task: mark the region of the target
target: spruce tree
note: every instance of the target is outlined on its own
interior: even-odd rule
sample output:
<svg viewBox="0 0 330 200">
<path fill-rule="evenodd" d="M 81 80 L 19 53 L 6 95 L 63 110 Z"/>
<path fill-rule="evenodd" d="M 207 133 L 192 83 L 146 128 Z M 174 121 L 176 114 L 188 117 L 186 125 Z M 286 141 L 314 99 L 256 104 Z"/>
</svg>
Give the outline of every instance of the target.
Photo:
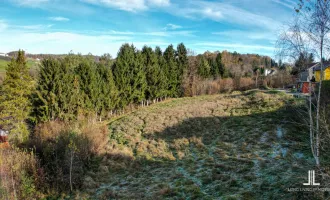
<svg viewBox="0 0 330 200">
<path fill-rule="evenodd" d="M 77 75 L 75 75 L 75 69 L 79 63 L 82 58 L 81 56 L 70 55 L 63 60 L 60 60 L 60 78 L 58 90 L 57 95 L 59 108 L 58 113 L 58 119 L 69 120 L 76 119 L 78 113 L 78 109 L 81 104 L 83 100 L 81 94 L 79 86 L 79 79 Z"/>
<path fill-rule="evenodd" d="M 210 67 L 210 76 L 213 76 L 214 78 L 218 77 L 220 72 L 219 73 L 219 68 L 216 62 L 216 60 L 215 60 L 211 57 L 210 57 L 206 60 L 208 60 L 208 63 Z"/>
<path fill-rule="evenodd" d="M 123 108 L 128 105 L 132 103 L 139 103 L 145 99 L 145 91 L 147 87 L 147 83 L 143 63 L 143 58 L 141 52 L 137 51 L 133 45 L 125 44 L 120 48 L 117 57 L 117 59 L 113 67 L 114 80 L 117 85 L 120 100 L 119 105 L 120 108 Z"/>
<path fill-rule="evenodd" d="M 177 90 L 177 94 L 178 96 L 182 96 L 183 94 L 183 85 L 182 87 L 183 81 L 183 76 L 186 71 L 188 68 L 188 61 L 187 50 L 184 44 L 183 43 L 179 43 L 181 44 L 178 44 L 176 54 L 177 67 L 178 67 L 177 75 L 176 80 L 177 78 L 177 87 L 176 85 Z"/>
<path fill-rule="evenodd" d="M 132 92 L 132 97 L 131 97 L 134 103 L 139 103 L 145 100 L 145 95 L 147 88 L 147 84 L 145 68 L 143 62 L 143 57 L 141 51 L 136 51 L 135 54 L 134 64 L 130 67 L 132 67 L 131 70 L 133 73 L 133 75 L 131 81 L 131 85 L 133 93 Z"/>
<path fill-rule="evenodd" d="M 1 88 L 0 95 L 0 124 L 4 129 L 9 131 L 9 139 L 15 142 L 20 142 L 26 140 L 28 137 L 29 133 L 27 121 L 29 117 L 32 108 L 31 104 L 30 99 L 34 85 L 32 79 L 29 74 L 29 70 L 26 64 L 25 54 L 23 50 L 19 50 L 15 60 L 14 57 L 8 65 L 5 79 Z"/>
<path fill-rule="evenodd" d="M 64 59 L 45 58 L 42 62 L 39 71 L 39 76 L 38 78 L 36 91 L 33 98 L 35 123 L 58 119 L 65 120 L 75 119 L 77 114 L 77 110 L 80 103 L 79 83 L 78 79 L 74 74 L 74 65 L 78 63 L 77 58 L 79 57 L 75 57 L 75 61 L 73 64 L 73 55 L 70 55 Z"/>
<path fill-rule="evenodd" d="M 168 83 L 167 74 L 168 72 L 166 62 L 163 55 L 162 51 L 158 45 L 155 49 L 155 53 L 158 61 L 159 69 L 160 67 L 159 80 L 159 84 L 157 90 L 157 95 L 155 95 L 159 98 L 163 98 L 167 96 L 169 96 L 168 93 L 169 84 Z"/>
<path fill-rule="evenodd" d="M 123 108 L 129 104 L 132 103 L 132 92 L 131 81 L 133 74 L 131 70 L 131 66 L 134 65 L 135 54 L 134 50 L 135 51 L 133 47 L 128 44 L 123 44 L 125 45 L 122 45 L 118 53 L 116 61 L 113 67 L 113 72 L 114 80 L 118 89 L 118 96 L 120 100 L 118 106 L 121 108 Z"/>
<path fill-rule="evenodd" d="M 211 69 L 209 64 L 205 57 L 202 55 L 199 56 L 198 72 L 198 73 L 201 77 L 206 78 L 210 77 L 210 71 Z"/>
<path fill-rule="evenodd" d="M 225 77 L 226 71 L 224 64 L 222 62 L 222 57 L 221 53 L 218 53 L 216 59 L 216 65 L 218 69 L 219 75 L 223 78 Z"/>
<path fill-rule="evenodd" d="M 107 112 L 113 111 L 116 107 L 118 103 L 118 91 L 115 85 L 111 68 L 109 65 L 107 66 L 102 63 L 100 63 L 97 68 L 98 78 L 99 76 L 98 82 L 98 86 L 100 89 L 100 93 L 99 98 L 101 102 L 101 106 L 99 108 L 98 112 L 101 116 L 105 116 Z"/>
<path fill-rule="evenodd" d="M 79 85 L 79 89 L 81 92 L 80 94 L 83 100 L 81 107 L 83 109 L 90 112 L 99 110 L 101 106 L 100 99 L 98 98 L 100 94 L 100 89 L 98 84 L 98 80 L 99 78 L 97 75 L 96 70 L 95 63 L 86 58 L 82 60 L 80 64 L 75 68 L 75 72 L 78 77 Z"/>
<path fill-rule="evenodd" d="M 168 95 L 171 97 L 178 97 L 178 84 L 179 86 L 178 77 L 177 79 L 179 72 L 176 60 L 176 53 L 173 47 L 173 45 L 169 45 L 166 49 L 164 53 L 164 57 L 166 64 L 166 69 L 165 67 L 168 84 Z"/>
<path fill-rule="evenodd" d="M 154 100 L 157 98 L 161 97 L 161 90 L 163 90 L 163 79 L 164 79 L 162 71 L 159 64 L 158 57 L 154 51 L 150 47 L 144 46 L 142 50 L 142 52 L 144 63 L 146 75 L 147 84 L 146 95 L 146 99 L 149 100 Z"/>
<path fill-rule="evenodd" d="M 39 74 L 36 91 L 33 103 L 34 105 L 34 114 L 38 123 L 40 121 L 44 122 L 50 120 L 54 120 L 59 114 L 58 93 L 60 85 L 61 77 L 61 64 L 58 60 L 51 58 L 47 58 L 42 61 L 39 70 Z"/>
</svg>

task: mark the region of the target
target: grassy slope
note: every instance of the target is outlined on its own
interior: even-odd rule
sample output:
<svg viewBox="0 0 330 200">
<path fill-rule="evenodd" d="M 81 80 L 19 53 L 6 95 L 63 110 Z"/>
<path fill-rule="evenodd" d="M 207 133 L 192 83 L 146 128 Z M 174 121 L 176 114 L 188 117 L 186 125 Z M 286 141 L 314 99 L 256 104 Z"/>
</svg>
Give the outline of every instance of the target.
<svg viewBox="0 0 330 200">
<path fill-rule="evenodd" d="M 305 180 L 312 161 L 308 144 L 308 135 L 298 127 L 288 122 L 294 117 L 290 109 L 285 106 L 289 102 L 294 101 L 284 94 L 271 94 L 263 92 L 249 92 L 241 94 L 206 96 L 171 100 L 141 109 L 109 124 L 110 133 L 107 149 L 107 155 L 103 157 L 99 171 L 89 173 L 85 180 L 85 191 L 94 198 L 145 199 L 165 198 L 172 199 L 233 199 L 289 199 L 298 194 L 286 192 L 287 187 L 300 187 Z"/>
<path fill-rule="evenodd" d="M 7 66 L 7 64 L 10 62 L 0 59 L 0 73 L 3 72 L 5 72 L 5 70 Z"/>
</svg>

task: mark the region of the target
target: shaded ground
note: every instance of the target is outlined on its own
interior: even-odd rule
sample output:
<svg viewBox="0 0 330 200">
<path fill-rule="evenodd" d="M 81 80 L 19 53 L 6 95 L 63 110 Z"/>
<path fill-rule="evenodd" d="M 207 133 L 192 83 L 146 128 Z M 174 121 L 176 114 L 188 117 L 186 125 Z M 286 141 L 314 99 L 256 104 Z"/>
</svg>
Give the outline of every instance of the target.
<svg viewBox="0 0 330 200">
<path fill-rule="evenodd" d="M 250 92 L 227 95 L 204 96 L 171 100 L 141 109 L 109 124 L 110 135 L 106 151 L 107 155 L 102 158 L 100 170 L 88 173 L 85 179 L 85 192 L 95 199 L 263 199 L 282 199 L 303 198 L 305 194 L 288 192 L 288 188 L 301 186 L 307 179 L 307 173 L 313 163 L 308 144 L 308 133 L 299 126 L 294 124 L 296 100 L 283 93 L 271 92 L 250 91 Z"/>
</svg>

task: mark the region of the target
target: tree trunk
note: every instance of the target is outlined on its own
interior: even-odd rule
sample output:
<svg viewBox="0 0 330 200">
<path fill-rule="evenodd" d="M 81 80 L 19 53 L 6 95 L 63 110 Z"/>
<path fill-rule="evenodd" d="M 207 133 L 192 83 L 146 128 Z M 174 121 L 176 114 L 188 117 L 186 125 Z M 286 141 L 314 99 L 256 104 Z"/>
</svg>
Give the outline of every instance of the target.
<svg viewBox="0 0 330 200">
<path fill-rule="evenodd" d="M 312 113 L 312 85 L 310 81 L 309 84 L 309 115 L 310 125 L 309 123 L 310 127 L 310 142 L 312 154 L 315 160 L 316 160 L 316 156 L 314 148 L 315 148 L 314 145 L 314 138 L 313 127 L 314 125 Z"/>
<path fill-rule="evenodd" d="M 72 182 L 72 173 L 73 159 L 74 153 L 75 152 L 71 151 L 70 166 L 70 191 L 72 192 L 73 191 Z"/>
<path fill-rule="evenodd" d="M 320 72 L 320 79 L 318 91 L 317 105 L 316 118 L 316 165 L 319 166 L 320 164 L 319 155 L 320 137 L 320 110 L 321 92 L 322 88 L 323 74 L 323 37 L 321 37 L 321 44 L 320 49 L 321 53 Z"/>
</svg>

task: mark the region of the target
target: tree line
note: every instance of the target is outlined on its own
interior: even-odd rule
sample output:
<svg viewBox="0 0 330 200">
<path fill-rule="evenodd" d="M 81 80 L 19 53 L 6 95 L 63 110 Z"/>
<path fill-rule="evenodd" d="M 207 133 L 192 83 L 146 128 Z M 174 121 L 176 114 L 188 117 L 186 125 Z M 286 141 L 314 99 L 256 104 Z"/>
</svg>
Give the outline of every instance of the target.
<svg viewBox="0 0 330 200">
<path fill-rule="evenodd" d="M 12 59 L 7 70 L 7 75 L 3 84 L 0 89 L 1 94 L 0 111 L 0 126 L 14 134 L 16 130 L 24 135 L 28 135 L 28 126 L 25 122 L 29 119 L 30 124 L 55 120 L 75 120 L 80 115 L 93 115 L 99 119 L 107 118 L 115 112 L 120 112 L 135 105 L 146 105 L 168 98 L 187 96 L 187 89 L 193 80 L 192 76 L 197 76 L 203 79 L 231 78 L 252 77 L 256 75 L 256 69 L 275 66 L 277 63 L 268 57 L 251 54 L 242 55 L 237 53 L 221 52 L 212 53 L 208 52 L 195 56 L 181 43 L 175 48 L 170 44 L 163 53 L 159 46 L 154 49 L 145 45 L 140 51 L 131 44 L 123 44 L 119 50 L 116 59 L 112 59 L 110 55 L 106 54 L 100 57 L 76 55 L 72 53 L 65 56 L 49 56 L 41 60 L 38 73 L 38 78 L 34 80 L 30 78 L 23 51 L 18 51 L 16 57 Z"/>
</svg>

